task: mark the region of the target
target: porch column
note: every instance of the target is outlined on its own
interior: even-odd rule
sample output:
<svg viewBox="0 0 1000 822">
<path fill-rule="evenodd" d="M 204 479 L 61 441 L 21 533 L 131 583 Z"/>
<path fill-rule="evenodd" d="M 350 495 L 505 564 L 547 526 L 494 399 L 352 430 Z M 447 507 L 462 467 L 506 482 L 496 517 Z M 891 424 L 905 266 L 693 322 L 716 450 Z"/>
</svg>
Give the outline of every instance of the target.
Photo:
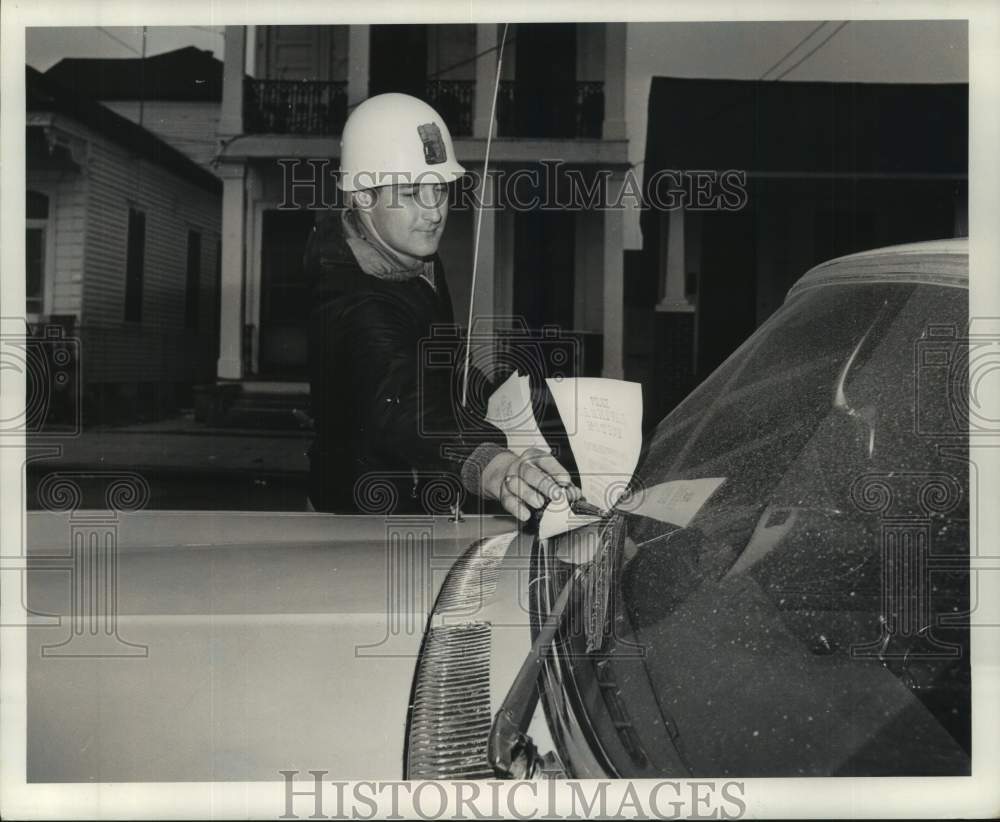
<svg viewBox="0 0 1000 822">
<path fill-rule="evenodd" d="M 369 95 L 370 53 L 370 25 L 350 25 L 348 36 L 348 64 L 347 93 L 349 112 L 351 108 L 364 101 Z"/>
<path fill-rule="evenodd" d="M 498 27 L 496 23 L 476 25 L 476 53 L 481 55 L 476 62 L 476 74 L 474 102 L 473 137 L 485 139 L 489 130 L 493 91 L 496 80 L 496 64 L 497 54 L 495 50 L 498 45 Z M 486 54 L 487 49 L 493 49 Z M 494 126 L 494 137 L 496 131 Z"/>
<path fill-rule="evenodd" d="M 695 312 L 695 306 L 686 298 L 686 263 L 687 257 L 685 247 L 685 211 L 681 208 L 673 208 L 665 215 L 661 215 L 661 225 L 666 222 L 667 252 L 665 258 L 660 261 L 661 282 L 660 287 L 660 300 L 656 306 L 656 311 L 690 313 Z"/>
<path fill-rule="evenodd" d="M 220 139 L 243 133 L 244 78 L 246 58 L 246 29 L 242 26 L 225 26 L 225 48 L 221 110 L 218 131 Z"/>
<path fill-rule="evenodd" d="M 221 164 L 218 171 L 223 180 L 222 217 L 222 253 L 220 290 L 219 355 L 217 366 L 218 379 L 237 380 L 243 378 L 243 361 L 242 342 L 244 315 L 244 243 L 246 202 L 245 181 L 245 167 L 241 164 Z"/>
<path fill-rule="evenodd" d="M 602 138 L 606 140 L 627 140 L 627 133 L 625 115 L 626 87 L 626 57 L 627 23 L 607 23 L 605 27 L 604 119 L 602 129 Z"/>
<path fill-rule="evenodd" d="M 603 304 L 603 361 L 602 376 L 607 378 L 622 379 L 624 374 L 623 344 L 624 288 L 624 265 L 623 242 L 624 213 L 620 208 L 610 208 L 604 211 L 604 235 L 603 258 L 604 275 Z M 610 197 L 614 198 L 624 182 L 624 173 L 616 170 L 608 180 Z"/>
</svg>

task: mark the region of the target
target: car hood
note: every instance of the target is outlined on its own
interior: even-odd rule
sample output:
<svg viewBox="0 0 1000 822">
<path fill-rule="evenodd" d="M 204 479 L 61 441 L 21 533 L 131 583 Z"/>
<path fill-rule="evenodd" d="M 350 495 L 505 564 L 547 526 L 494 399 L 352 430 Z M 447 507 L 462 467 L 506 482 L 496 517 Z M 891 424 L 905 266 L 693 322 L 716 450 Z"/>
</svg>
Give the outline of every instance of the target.
<svg viewBox="0 0 1000 822">
<path fill-rule="evenodd" d="M 510 518 L 470 517 L 458 525 L 442 517 L 407 518 L 197 512 L 32 514 L 27 517 L 28 571 L 28 779 L 51 782 L 282 780 L 279 770 L 327 770 L 332 778 L 400 778 L 408 701 L 413 671 L 429 611 L 448 569 L 474 540 L 512 530 Z"/>
</svg>

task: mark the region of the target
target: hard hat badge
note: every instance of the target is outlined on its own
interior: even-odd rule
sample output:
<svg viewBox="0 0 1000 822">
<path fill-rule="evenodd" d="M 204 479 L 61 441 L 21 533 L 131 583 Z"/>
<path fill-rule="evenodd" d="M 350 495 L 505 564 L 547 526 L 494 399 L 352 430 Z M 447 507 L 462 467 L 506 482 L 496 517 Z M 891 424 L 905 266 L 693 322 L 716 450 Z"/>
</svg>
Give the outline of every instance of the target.
<svg viewBox="0 0 1000 822">
<path fill-rule="evenodd" d="M 417 126 L 417 131 L 423 145 L 425 162 L 429 165 L 441 164 L 447 162 L 447 155 L 440 129 L 436 123 L 432 122 Z"/>
</svg>

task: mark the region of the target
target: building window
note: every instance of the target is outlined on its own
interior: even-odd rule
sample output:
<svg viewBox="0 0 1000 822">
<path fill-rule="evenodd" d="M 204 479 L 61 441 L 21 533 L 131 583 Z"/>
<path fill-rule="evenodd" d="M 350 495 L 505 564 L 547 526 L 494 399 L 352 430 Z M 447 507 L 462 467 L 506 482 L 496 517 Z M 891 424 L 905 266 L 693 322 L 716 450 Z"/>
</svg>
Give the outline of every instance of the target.
<svg viewBox="0 0 1000 822">
<path fill-rule="evenodd" d="M 142 301 L 144 266 L 145 228 L 145 213 L 130 207 L 128 223 L 125 295 L 125 320 L 139 322 L 142 316 Z"/>
<path fill-rule="evenodd" d="M 45 312 L 46 248 L 49 210 L 49 198 L 44 194 L 34 191 L 28 191 L 26 201 L 26 227 L 25 244 L 26 266 L 26 315 L 39 315 Z"/>
<path fill-rule="evenodd" d="M 200 287 L 201 233 L 194 230 L 189 230 L 188 234 L 185 297 L 185 329 L 197 330 L 199 321 Z"/>
</svg>

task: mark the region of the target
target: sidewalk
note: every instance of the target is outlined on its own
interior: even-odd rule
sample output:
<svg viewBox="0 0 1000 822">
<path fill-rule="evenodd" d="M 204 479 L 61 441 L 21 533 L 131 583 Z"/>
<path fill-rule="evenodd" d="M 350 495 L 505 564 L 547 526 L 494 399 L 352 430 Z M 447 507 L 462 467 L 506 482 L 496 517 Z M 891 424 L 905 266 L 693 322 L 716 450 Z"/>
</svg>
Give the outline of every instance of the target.
<svg viewBox="0 0 1000 822">
<path fill-rule="evenodd" d="M 29 444 L 29 470 L 47 472 L 52 470 L 125 469 L 151 473 L 305 475 L 308 470 L 307 450 L 313 437 L 310 431 L 268 431 L 210 428 L 188 417 L 180 417 L 167 420 L 123 426 L 86 429 L 77 436 L 49 436 L 36 438 Z"/>
</svg>

